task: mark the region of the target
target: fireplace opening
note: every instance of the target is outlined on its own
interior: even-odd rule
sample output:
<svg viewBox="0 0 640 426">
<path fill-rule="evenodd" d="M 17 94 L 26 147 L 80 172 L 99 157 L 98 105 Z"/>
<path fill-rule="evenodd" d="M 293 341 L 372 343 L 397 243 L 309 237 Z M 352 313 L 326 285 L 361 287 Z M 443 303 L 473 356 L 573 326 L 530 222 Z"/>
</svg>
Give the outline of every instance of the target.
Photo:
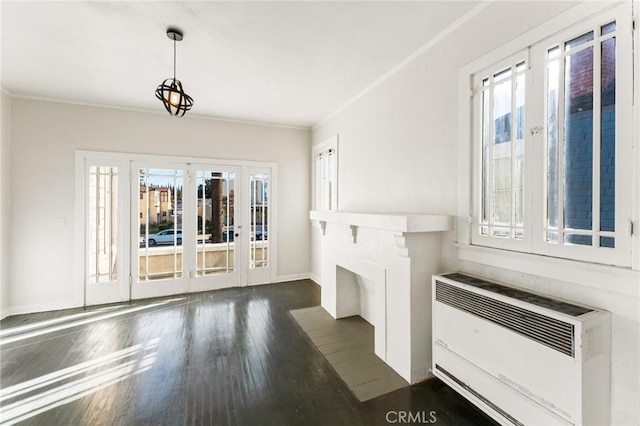
<svg viewBox="0 0 640 426">
<path fill-rule="evenodd" d="M 336 282 L 338 293 L 338 302 L 339 317 L 344 317 L 356 315 L 361 317 L 370 324 L 375 326 L 375 285 L 372 279 L 370 279 L 339 266 L 336 266 Z"/>
</svg>

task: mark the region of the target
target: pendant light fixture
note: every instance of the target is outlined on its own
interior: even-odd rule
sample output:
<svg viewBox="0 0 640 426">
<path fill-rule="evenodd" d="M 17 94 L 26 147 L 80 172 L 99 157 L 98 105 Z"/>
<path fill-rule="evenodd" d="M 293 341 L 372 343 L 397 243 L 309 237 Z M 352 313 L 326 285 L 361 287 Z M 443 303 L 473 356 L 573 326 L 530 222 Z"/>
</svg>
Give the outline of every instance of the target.
<svg viewBox="0 0 640 426">
<path fill-rule="evenodd" d="M 174 76 L 163 81 L 157 88 L 155 92 L 156 97 L 162 101 L 167 111 L 173 116 L 182 117 L 186 112 L 192 108 L 193 104 L 193 99 L 185 93 L 181 82 L 176 79 L 176 42 L 182 40 L 183 36 L 182 32 L 174 28 L 169 28 L 166 33 L 168 38 L 174 40 Z"/>
</svg>

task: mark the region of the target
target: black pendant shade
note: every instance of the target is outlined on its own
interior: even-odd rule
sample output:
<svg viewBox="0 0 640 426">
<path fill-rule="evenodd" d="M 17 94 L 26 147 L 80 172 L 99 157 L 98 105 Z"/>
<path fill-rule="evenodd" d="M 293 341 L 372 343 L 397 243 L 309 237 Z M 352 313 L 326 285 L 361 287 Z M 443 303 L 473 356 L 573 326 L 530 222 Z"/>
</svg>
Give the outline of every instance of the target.
<svg viewBox="0 0 640 426">
<path fill-rule="evenodd" d="M 193 99 L 185 93 L 181 82 L 174 78 L 168 78 L 159 85 L 155 91 L 156 97 L 162 101 L 166 109 L 171 115 L 180 117 L 184 116 L 186 112 L 192 108 L 193 104 Z"/>
<path fill-rule="evenodd" d="M 176 42 L 183 40 L 183 34 L 179 31 L 170 27 L 167 31 L 167 37 L 174 41 L 174 74 L 173 78 L 165 79 L 157 88 L 155 92 L 156 97 L 163 102 L 165 108 L 172 116 L 181 117 L 193 107 L 193 98 L 185 93 L 181 82 L 176 77 Z"/>
</svg>

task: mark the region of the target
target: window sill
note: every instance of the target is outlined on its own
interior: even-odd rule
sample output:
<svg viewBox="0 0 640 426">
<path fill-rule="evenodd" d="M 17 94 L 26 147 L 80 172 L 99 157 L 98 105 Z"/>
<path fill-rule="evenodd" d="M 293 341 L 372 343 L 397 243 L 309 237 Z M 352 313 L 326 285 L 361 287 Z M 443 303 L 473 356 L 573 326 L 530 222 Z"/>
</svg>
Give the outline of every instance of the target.
<svg viewBox="0 0 640 426">
<path fill-rule="evenodd" d="M 640 297 L 640 271 L 619 267 L 604 265 L 519 252 L 465 244 L 457 243 L 455 245 L 458 250 L 458 258 L 461 260 L 518 272 L 557 280 L 637 298 Z"/>
</svg>

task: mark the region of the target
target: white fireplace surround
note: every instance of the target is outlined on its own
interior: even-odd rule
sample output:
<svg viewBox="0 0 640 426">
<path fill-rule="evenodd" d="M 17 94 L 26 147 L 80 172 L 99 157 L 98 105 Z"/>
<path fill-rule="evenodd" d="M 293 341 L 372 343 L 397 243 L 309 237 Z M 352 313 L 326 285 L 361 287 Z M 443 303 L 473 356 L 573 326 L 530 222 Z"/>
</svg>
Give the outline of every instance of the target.
<svg viewBox="0 0 640 426">
<path fill-rule="evenodd" d="M 322 288 L 321 305 L 336 319 L 358 314 L 375 326 L 375 353 L 399 374 L 410 383 L 416 383 L 428 378 L 431 361 L 431 276 L 441 272 L 441 232 L 452 230 L 452 217 L 448 215 L 416 214 L 392 214 L 352 212 L 310 211 L 310 218 L 319 225 L 321 234 L 320 251 L 320 284 Z"/>
</svg>

